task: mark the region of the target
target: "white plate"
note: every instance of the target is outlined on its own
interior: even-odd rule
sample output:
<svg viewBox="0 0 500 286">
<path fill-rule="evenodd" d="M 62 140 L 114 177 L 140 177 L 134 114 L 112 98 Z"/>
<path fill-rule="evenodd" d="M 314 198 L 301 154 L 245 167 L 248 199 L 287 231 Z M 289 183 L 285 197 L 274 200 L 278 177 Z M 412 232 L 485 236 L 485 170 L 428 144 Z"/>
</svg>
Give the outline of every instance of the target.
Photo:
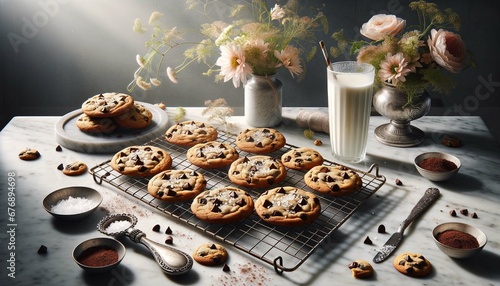
<svg viewBox="0 0 500 286">
<path fill-rule="evenodd" d="M 80 109 L 71 112 L 65 115 L 56 123 L 55 128 L 56 141 L 62 146 L 75 151 L 87 153 L 114 153 L 126 147 L 133 145 L 141 145 L 164 134 L 168 128 L 168 116 L 165 111 L 154 105 L 142 102 L 138 102 L 150 110 L 153 116 L 151 124 L 145 128 L 137 130 L 119 127 L 114 132 L 107 134 L 92 134 L 83 132 L 76 126 L 76 122 L 79 116 L 83 113 Z"/>
</svg>

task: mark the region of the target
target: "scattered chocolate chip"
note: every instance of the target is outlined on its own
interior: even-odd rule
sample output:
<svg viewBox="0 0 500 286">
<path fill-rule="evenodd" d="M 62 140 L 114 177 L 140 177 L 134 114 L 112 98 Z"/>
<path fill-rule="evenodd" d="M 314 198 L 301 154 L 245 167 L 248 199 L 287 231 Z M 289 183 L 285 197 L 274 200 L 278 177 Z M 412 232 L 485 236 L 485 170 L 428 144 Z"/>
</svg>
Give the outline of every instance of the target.
<svg viewBox="0 0 500 286">
<path fill-rule="evenodd" d="M 355 262 L 353 262 L 350 264 L 348 266 L 349 269 L 357 268 L 358 267 L 358 263 L 354 261 Z"/>
<path fill-rule="evenodd" d="M 226 264 L 225 263 L 222 270 L 225 272 L 230 272 L 230 267 Z"/>
<path fill-rule="evenodd" d="M 371 245 L 372 243 L 371 239 L 370 239 L 368 235 L 364 241 L 364 245 L 365 244 Z"/>
<path fill-rule="evenodd" d="M 401 186 L 403 185 L 402 181 L 398 179 L 395 180 L 396 185 Z"/>
<path fill-rule="evenodd" d="M 160 228 L 160 226 L 161 225 L 157 224 L 152 228 L 153 231 L 158 232 L 159 232 Z"/>
<path fill-rule="evenodd" d="M 58 165 L 57 169 L 62 171 L 64 169 L 64 165 L 62 163 Z"/>
<path fill-rule="evenodd" d="M 172 234 L 172 231 L 170 227 L 167 227 L 166 231 L 165 229 L 165 234 Z"/>
<path fill-rule="evenodd" d="M 477 217 L 478 219 L 478 216 L 475 211 L 471 216 L 471 217 L 476 219 Z"/>
<path fill-rule="evenodd" d="M 171 237 L 170 235 L 166 237 L 165 244 L 171 244 L 169 245 L 173 244 L 173 240 L 172 235 Z"/>
<path fill-rule="evenodd" d="M 457 215 L 455 210 L 451 210 L 449 213 L 452 217 L 456 217 Z"/>
<path fill-rule="evenodd" d="M 379 225 L 378 229 L 378 233 L 386 233 L 386 230 L 384 225 L 382 224 L 380 225 Z"/>
<path fill-rule="evenodd" d="M 58 145 L 55 150 L 58 152 L 61 152 L 62 151 L 62 147 L 59 145 Z"/>
<path fill-rule="evenodd" d="M 37 253 L 40 254 L 46 254 L 47 252 L 47 247 L 45 245 L 41 245 L 38 250 Z"/>
<path fill-rule="evenodd" d="M 468 210 L 467 209 L 464 209 L 460 210 L 460 213 L 463 215 L 467 216 L 468 214 Z"/>
</svg>

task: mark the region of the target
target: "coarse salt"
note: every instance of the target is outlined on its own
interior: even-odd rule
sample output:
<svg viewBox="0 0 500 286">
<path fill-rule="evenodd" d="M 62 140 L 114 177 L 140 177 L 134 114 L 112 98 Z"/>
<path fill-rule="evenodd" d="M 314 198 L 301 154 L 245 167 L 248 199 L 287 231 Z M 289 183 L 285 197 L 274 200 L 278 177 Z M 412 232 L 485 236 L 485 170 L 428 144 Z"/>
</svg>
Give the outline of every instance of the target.
<svg viewBox="0 0 500 286">
<path fill-rule="evenodd" d="M 118 220 L 113 222 L 104 230 L 108 233 L 114 233 L 121 232 L 125 230 L 131 226 L 131 222 L 127 220 Z"/>
<path fill-rule="evenodd" d="M 80 197 L 75 198 L 71 196 L 66 199 L 61 200 L 56 204 L 51 207 L 51 211 L 58 214 L 76 214 L 80 213 L 85 212 L 95 207 L 95 203 L 86 198 Z"/>
</svg>

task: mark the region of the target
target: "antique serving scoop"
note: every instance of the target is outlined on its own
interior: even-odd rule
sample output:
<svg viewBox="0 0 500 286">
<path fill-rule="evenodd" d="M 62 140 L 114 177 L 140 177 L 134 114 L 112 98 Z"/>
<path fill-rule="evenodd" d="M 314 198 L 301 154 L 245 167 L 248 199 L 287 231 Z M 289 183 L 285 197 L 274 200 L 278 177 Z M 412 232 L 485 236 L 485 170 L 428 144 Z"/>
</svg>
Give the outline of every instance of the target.
<svg viewBox="0 0 500 286">
<path fill-rule="evenodd" d="M 409 215 L 400 225 L 398 229 L 389 239 L 379 251 L 373 259 L 374 262 L 378 263 L 384 261 L 396 248 L 399 244 L 403 238 L 403 233 L 406 228 L 410 225 L 413 220 L 417 217 L 438 197 L 440 193 L 437 188 L 428 188 L 425 193 L 412 210 Z"/>
<path fill-rule="evenodd" d="M 125 235 L 135 242 L 140 243 L 147 247 L 153 255 L 156 261 L 165 273 L 172 275 L 180 275 L 189 271 L 193 265 L 193 261 L 190 255 L 171 247 L 157 243 L 147 238 L 145 233 L 140 230 L 134 228 L 137 222 L 137 218 L 133 215 L 129 214 L 115 214 L 104 217 L 98 224 L 97 229 L 103 234 L 111 236 L 120 236 Z"/>
</svg>

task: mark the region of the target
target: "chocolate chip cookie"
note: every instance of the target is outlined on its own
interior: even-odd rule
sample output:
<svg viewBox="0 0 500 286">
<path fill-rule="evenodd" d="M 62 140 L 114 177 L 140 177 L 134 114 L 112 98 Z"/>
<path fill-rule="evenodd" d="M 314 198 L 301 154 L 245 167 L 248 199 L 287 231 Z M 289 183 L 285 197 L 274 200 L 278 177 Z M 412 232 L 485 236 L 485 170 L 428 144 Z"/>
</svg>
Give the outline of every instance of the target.
<svg viewBox="0 0 500 286">
<path fill-rule="evenodd" d="M 167 170 L 159 173 L 150 179 L 147 188 L 149 194 L 158 199 L 170 202 L 186 201 L 192 199 L 205 189 L 207 182 L 202 174 L 188 169 L 182 170 Z"/>
<path fill-rule="evenodd" d="M 176 124 L 170 127 L 167 131 L 165 135 L 166 140 L 171 143 L 174 144 L 191 147 L 199 143 L 203 143 L 216 140 L 218 135 L 217 130 L 209 124 L 201 122 L 195 121 L 185 121 Z"/>
<path fill-rule="evenodd" d="M 124 127 L 128 128 L 137 129 L 144 128 L 150 125 L 152 121 L 153 116 L 150 110 L 143 105 L 139 103 L 135 102 L 134 107 L 122 114 L 113 118 L 118 124 Z"/>
<path fill-rule="evenodd" d="M 282 155 L 281 160 L 285 167 L 292 169 L 299 170 L 308 170 L 315 166 L 323 164 L 324 160 L 320 153 L 313 149 L 304 147 L 292 149 Z"/>
<path fill-rule="evenodd" d="M 321 166 L 316 166 L 309 170 L 304 176 L 304 180 L 307 186 L 316 191 L 334 196 L 339 196 L 349 194 L 358 191 L 362 186 L 362 181 L 360 176 L 352 170 L 344 166 L 336 165 L 332 166 L 320 165 Z"/>
<path fill-rule="evenodd" d="M 217 223 L 224 224 L 239 221 L 251 215 L 254 209 L 254 202 L 250 195 L 240 189 L 232 187 L 226 187 L 212 190 L 207 190 L 196 196 L 191 205 L 191 210 L 200 220 L 212 223 Z"/>
<path fill-rule="evenodd" d="M 28 161 L 37 159 L 40 157 L 40 153 L 35 149 L 31 148 L 26 148 L 18 154 L 18 157 L 23 160 L 27 160 Z"/>
<path fill-rule="evenodd" d="M 117 124 L 112 118 L 100 117 L 91 117 L 84 113 L 77 118 L 76 125 L 81 131 L 91 133 L 105 133 L 105 134 L 113 132 L 117 128 Z"/>
<path fill-rule="evenodd" d="M 352 273 L 353 277 L 358 278 L 368 278 L 374 275 L 374 270 L 370 263 L 364 260 L 357 260 L 353 262 L 348 266 Z"/>
<path fill-rule="evenodd" d="M 247 129 L 241 132 L 237 137 L 236 142 L 236 146 L 240 149 L 247 152 L 257 154 L 267 154 L 280 149 L 286 144 L 286 140 L 282 133 L 274 129 L 268 128 L 254 128 L 250 129 Z"/>
<path fill-rule="evenodd" d="M 134 106 L 134 101 L 133 97 L 127 94 L 121 93 L 111 92 L 106 93 L 102 93 L 94 96 L 86 100 L 82 105 L 82 111 L 86 114 L 91 117 L 114 117 L 123 114 Z"/>
<path fill-rule="evenodd" d="M 426 276 L 431 272 L 432 266 L 430 262 L 422 255 L 415 253 L 408 252 L 397 255 L 393 261 L 393 265 L 399 272 L 408 276 L 415 277 L 422 277 Z"/>
<path fill-rule="evenodd" d="M 297 226 L 309 224 L 319 216 L 321 208 L 319 199 L 314 194 L 298 188 L 289 186 L 279 187 L 264 192 L 255 202 L 255 208 L 256 212 L 265 222 L 276 225 L 287 226 Z"/>
<path fill-rule="evenodd" d="M 203 265 L 212 266 L 216 265 L 220 265 L 226 261 L 228 257 L 227 250 L 221 245 L 213 243 L 206 243 L 199 246 L 194 252 L 192 256 L 194 260 Z"/>
<path fill-rule="evenodd" d="M 234 183 L 240 186 L 259 188 L 269 187 L 274 184 L 282 181 L 286 178 L 287 172 L 285 166 L 277 159 L 264 155 L 256 155 L 254 156 L 240 158 L 233 162 L 230 167 L 228 173 L 229 179 Z"/>
<path fill-rule="evenodd" d="M 66 165 L 62 170 L 63 174 L 70 176 L 75 176 L 80 175 L 86 172 L 87 170 L 87 165 L 84 163 L 79 161 L 75 161 L 71 163 Z"/>
<path fill-rule="evenodd" d="M 133 146 L 127 147 L 116 153 L 111 160 L 110 165 L 114 170 L 124 175 L 143 177 L 151 177 L 161 172 L 171 168 L 172 163 L 172 159 L 169 153 L 162 149 L 154 146 L 146 146 L 143 145 L 139 146 Z"/>
<path fill-rule="evenodd" d="M 235 148 L 228 144 L 215 141 L 211 141 L 206 143 L 200 143 L 188 149 L 187 154 L 187 159 L 194 165 L 203 168 L 207 169 L 214 168 L 218 168 L 230 165 L 234 161 L 239 158 L 239 154 Z"/>
</svg>

